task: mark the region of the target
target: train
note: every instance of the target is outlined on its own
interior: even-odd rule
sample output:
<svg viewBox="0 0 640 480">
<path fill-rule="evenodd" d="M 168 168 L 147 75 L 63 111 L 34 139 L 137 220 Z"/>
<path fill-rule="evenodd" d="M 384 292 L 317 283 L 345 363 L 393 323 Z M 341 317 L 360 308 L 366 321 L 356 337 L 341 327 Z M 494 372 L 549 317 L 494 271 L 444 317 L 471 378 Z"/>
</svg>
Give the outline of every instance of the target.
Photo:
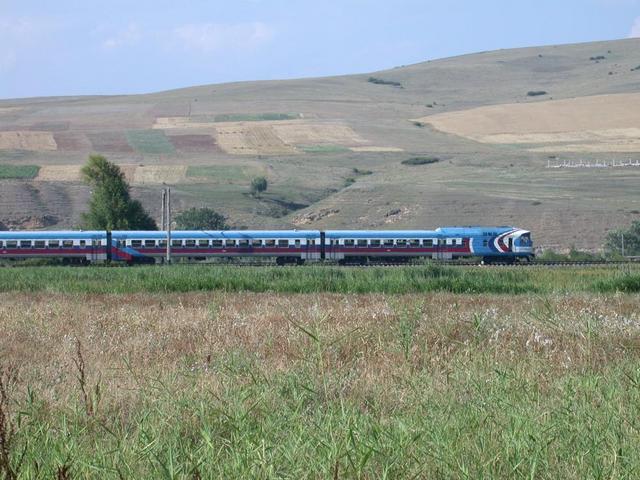
<svg viewBox="0 0 640 480">
<path fill-rule="evenodd" d="M 405 263 L 417 258 L 427 258 L 446 261 L 469 257 L 478 258 L 485 263 L 502 263 L 529 262 L 535 255 L 530 231 L 510 226 L 469 226 L 465 227 L 441 227 L 434 230 L 243 230 L 215 231 L 181 230 L 169 232 L 161 231 L 0 231 L 0 259 L 54 258 L 64 262 L 85 264 L 106 262 L 127 263 L 161 263 L 166 256 L 168 240 L 172 259 L 205 260 L 215 258 L 251 258 L 274 259 L 276 264 L 281 265 L 328 261 L 342 264 Z"/>
</svg>

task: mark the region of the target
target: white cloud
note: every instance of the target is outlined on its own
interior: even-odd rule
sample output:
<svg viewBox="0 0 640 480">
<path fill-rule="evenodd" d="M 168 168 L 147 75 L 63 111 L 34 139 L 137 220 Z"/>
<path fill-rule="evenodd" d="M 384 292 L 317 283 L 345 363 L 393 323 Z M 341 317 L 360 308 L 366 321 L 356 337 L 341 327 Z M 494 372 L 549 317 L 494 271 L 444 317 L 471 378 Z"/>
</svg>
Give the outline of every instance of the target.
<svg viewBox="0 0 640 480">
<path fill-rule="evenodd" d="M 230 49 L 253 49 L 271 40 L 274 34 L 273 30 L 267 25 L 261 22 L 254 22 L 250 23 L 228 24 L 217 24 L 209 23 L 181 25 L 173 30 L 173 36 L 185 49 L 207 53 Z"/>
<path fill-rule="evenodd" d="M 630 38 L 640 38 L 640 17 L 637 17 L 635 20 L 630 32 L 629 37 Z"/>
<path fill-rule="evenodd" d="M 58 26 L 55 22 L 49 19 L 35 18 L 28 18 L 0 18 L 0 72 L 5 72 L 11 70 L 24 55 L 25 51 L 37 45 L 41 42 L 43 37 L 51 33 Z"/>
<path fill-rule="evenodd" d="M 143 35 L 141 30 L 138 25 L 134 23 L 130 23 L 126 29 L 120 31 L 106 39 L 101 43 L 104 50 L 113 50 L 121 47 L 134 45 L 139 42 Z"/>
</svg>

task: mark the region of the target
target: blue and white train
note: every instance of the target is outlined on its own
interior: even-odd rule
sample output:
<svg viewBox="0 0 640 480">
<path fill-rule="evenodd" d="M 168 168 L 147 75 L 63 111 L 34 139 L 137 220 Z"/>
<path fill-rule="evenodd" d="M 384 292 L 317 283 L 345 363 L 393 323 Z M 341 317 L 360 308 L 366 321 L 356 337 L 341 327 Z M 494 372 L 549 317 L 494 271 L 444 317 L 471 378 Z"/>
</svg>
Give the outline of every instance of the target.
<svg viewBox="0 0 640 480">
<path fill-rule="evenodd" d="M 171 258 L 187 258 L 194 259 L 248 257 L 274 258 L 277 264 L 301 264 L 307 261 L 333 261 L 343 264 L 362 264 L 372 262 L 406 262 L 418 257 L 446 260 L 468 257 L 479 257 L 486 263 L 512 263 L 518 261 L 531 261 L 534 253 L 530 231 L 508 226 L 496 227 L 444 227 L 433 230 L 252 230 L 230 231 L 171 231 Z M 131 264 L 160 262 L 165 257 L 167 248 L 167 232 L 161 231 L 0 231 L 0 259 L 59 258 L 69 263 L 124 262 Z"/>
</svg>

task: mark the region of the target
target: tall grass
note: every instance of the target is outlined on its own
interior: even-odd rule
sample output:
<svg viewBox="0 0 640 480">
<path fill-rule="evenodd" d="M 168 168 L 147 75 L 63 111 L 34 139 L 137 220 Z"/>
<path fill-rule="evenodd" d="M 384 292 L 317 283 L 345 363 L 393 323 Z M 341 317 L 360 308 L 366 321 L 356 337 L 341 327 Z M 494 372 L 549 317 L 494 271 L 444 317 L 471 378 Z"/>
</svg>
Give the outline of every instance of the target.
<svg viewBox="0 0 640 480">
<path fill-rule="evenodd" d="M 102 293 L 219 291 L 235 291 L 301 293 L 333 292 L 338 293 L 425 293 L 434 291 L 477 294 L 488 293 L 511 294 L 584 291 L 591 292 L 640 292 L 640 274 L 637 269 L 603 268 L 512 268 L 450 267 L 434 265 L 393 268 L 376 267 L 362 268 L 311 266 L 307 267 L 244 267 L 196 265 L 175 265 L 170 267 L 154 266 L 122 268 L 88 267 L 82 268 L 60 267 L 36 267 L 0 268 L 0 291 Z"/>
<path fill-rule="evenodd" d="M 640 393 L 638 297 L 627 296 L 475 297 L 446 294 L 403 296 L 229 294 L 109 295 L 30 295 L 0 294 L 2 364 L 21 365 L 10 392 L 8 417 L 14 430 L 7 458 L 18 478 L 54 478 L 61 471 L 74 478 L 634 478 L 640 468 Z M 99 401 L 94 399 L 95 385 L 101 385 Z"/>
</svg>

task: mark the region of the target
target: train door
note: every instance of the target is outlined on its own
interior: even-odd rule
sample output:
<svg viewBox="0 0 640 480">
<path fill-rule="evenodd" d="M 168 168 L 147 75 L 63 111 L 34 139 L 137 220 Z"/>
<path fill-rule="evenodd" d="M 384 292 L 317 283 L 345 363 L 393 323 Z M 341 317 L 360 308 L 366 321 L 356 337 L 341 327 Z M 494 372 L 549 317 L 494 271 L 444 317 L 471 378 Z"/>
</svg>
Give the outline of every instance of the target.
<svg viewBox="0 0 640 480">
<path fill-rule="evenodd" d="M 90 251 L 88 260 L 92 263 L 94 263 L 101 259 L 100 250 L 101 252 L 101 239 L 98 237 L 92 237 L 91 242 Z"/>
</svg>

